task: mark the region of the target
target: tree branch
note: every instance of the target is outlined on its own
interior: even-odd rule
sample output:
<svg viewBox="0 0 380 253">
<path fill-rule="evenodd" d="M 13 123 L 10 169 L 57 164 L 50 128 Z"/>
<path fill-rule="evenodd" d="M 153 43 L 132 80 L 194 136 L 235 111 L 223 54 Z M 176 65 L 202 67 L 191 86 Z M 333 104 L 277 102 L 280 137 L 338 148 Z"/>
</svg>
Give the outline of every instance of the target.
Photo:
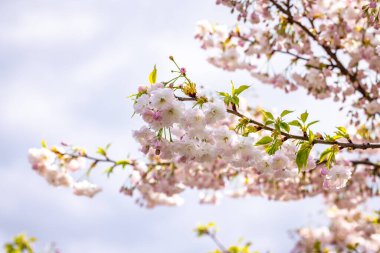
<svg viewBox="0 0 380 253">
<path fill-rule="evenodd" d="M 372 101 L 373 99 L 367 91 L 362 86 L 357 78 L 354 74 L 350 73 L 348 69 L 344 67 L 343 63 L 338 58 L 336 53 L 334 53 L 330 47 L 326 45 L 319 41 L 318 37 L 314 34 L 304 25 L 300 22 L 294 19 L 292 13 L 291 15 L 290 7 L 289 5 L 287 9 L 280 4 L 279 4 L 277 0 L 270 0 L 271 3 L 280 11 L 287 16 L 288 21 L 292 24 L 296 24 L 299 27 L 320 46 L 321 46 L 326 53 L 333 59 L 336 64 L 337 65 L 331 65 L 337 67 L 343 75 L 349 77 L 350 81 L 354 83 L 356 82 L 358 84 L 357 89 L 361 94 L 361 95 L 369 101 Z"/>
<path fill-rule="evenodd" d="M 336 145 L 342 148 L 363 149 L 363 150 L 368 149 L 375 149 L 380 148 L 380 143 L 353 143 L 347 142 L 329 141 L 322 139 L 314 139 L 312 144 L 332 145 Z M 272 132 L 276 131 L 274 128 L 267 126 L 262 123 L 248 117 L 242 114 L 236 110 L 227 109 L 226 111 L 229 113 L 239 117 L 240 118 L 246 118 L 250 121 L 248 122 L 257 126 L 261 129 L 267 130 Z M 303 135 L 296 135 L 281 131 L 280 134 L 286 138 L 287 139 L 292 139 L 304 141 L 308 141 L 308 137 Z M 181 101 L 195 101 L 198 99 L 196 98 L 184 97 L 180 97 L 176 96 L 177 99 Z"/>
<path fill-rule="evenodd" d="M 228 251 L 224 245 L 220 242 L 214 233 L 212 233 L 209 232 L 205 234 L 208 235 L 213 241 L 221 251 L 221 253 L 230 253 L 230 251 Z"/>
</svg>

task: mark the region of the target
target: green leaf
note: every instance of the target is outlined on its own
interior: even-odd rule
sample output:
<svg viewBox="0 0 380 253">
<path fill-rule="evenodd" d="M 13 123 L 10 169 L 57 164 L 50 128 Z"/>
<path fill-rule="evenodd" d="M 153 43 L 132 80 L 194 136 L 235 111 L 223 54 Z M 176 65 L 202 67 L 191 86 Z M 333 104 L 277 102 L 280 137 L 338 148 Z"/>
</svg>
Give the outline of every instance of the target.
<svg viewBox="0 0 380 253">
<path fill-rule="evenodd" d="M 250 87 L 251 86 L 245 85 L 241 85 L 239 88 L 235 89 L 234 95 L 238 96 L 239 95 L 244 91 Z"/>
<path fill-rule="evenodd" d="M 309 140 L 309 142 L 312 143 L 314 139 L 314 137 L 315 137 L 313 132 L 310 130 L 309 131 L 309 136 L 308 134 Z"/>
<path fill-rule="evenodd" d="M 230 253 L 239 253 L 240 251 L 239 247 L 237 246 L 231 246 L 229 247 L 227 252 Z"/>
<path fill-rule="evenodd" d="M 306 110 L 305 112 L 301 114 L 300 118 L 303 123 L 305 123 L 307 120 L 309 114 L 308 114 Z"/>
<path fill-rule="evenodd" d="M 273 141 L 272 137 L 268 136 L 265 136 L 259 140 L 255 145 L 257 146 L 261 145 L 265 145 Z"/>
<path fill-rule="evenodd" d="M 96 153 L 97 153 L 103 156 L 106 156 L 106 152 L 102 147 L 98 147 L 98 149 Z"/>
<path fill-rule="evenodd" d="M 106 173 L 108 177 L 113 173 L 115 166 L 113 166 L 106 168 L 104 171 L 104 173 Z"/>
<path fill-rule="evenodd" d="M 86 173 L 86 176 L 89 177 L 93 169 L 97 166 L 98 160 L 97 160 L 93 162 L 92 162 L 89 168 Z"/>
<path fill-rule="evenodd" d="M 317 121 L 313 121 L 307 124 L 307 128 L 311 127 L 310 126 L 319 122 L 319 120 L 315 120 Z"/>
<path fill-rule="evenodd" d="M 42 139 L 41 144 L 43 148 L 47 148 L 47 145 L 44 139 L 43 141 Z"/>
<path fill-rule="evenodd" d="M 230 100 L 233 99 L 229 96 L 226 96 L 224 99 L 224 103 L 228 106 L 232 101 Z"/>
<path fill-rule="evenodd" d="M 216 232 L 216 227 L 215 223 L 211 222 L 205 225 L 199 225 L 194 229 L 197 234 L 198 237 L 200 237 L 207 234 L 214 233 Z"/>
<path fill-rule="evenodd" d="M 238 97 L 237 96 L 233 96 L 231 99 L 231 102 L 236 105 L 239 105 L 239 101 L 240 101 Z"/>
<path fill-rule="evenodd" d="M 319 159 L 319 163 L 323 163 L 326 159 L 326 167 L 328 168 L 332 167 L 331 166 L 335 161 L 336 154 L 340 153 L 339 152 L 339 147 L 335 145 L 333 145 L 322 152 Z"/>
<path fill-rule="evenodd" d="M 335 141 L 335 139 L 331 136 L 327 134 L 326 133 L 324 139 L 328 141 Z"/>
<path fill-rule="evenodd" d="M 302 168 L 306 167 L 308 159 L 311 149 L 310 147 L 305 147 L 301 146 L 300 150 L 297 152 L 296 157 L 296 163 L 298 167 L 299 171 L 300 172 Z"/>
<path fill-rule="evenodd" d="M 274 123 L 274 121 L 272 120 L 268 120 L 266 121 L 265 121 L 264 125 L 270 125 Z"/>
<path fill-rule="evenodd" d="M 319 163 L 321 163 L 327 158 L 328 154 L 332 152 L 332 149 L 330 148 L 328 148 L 322 152 L 319 159 Z"/>
<path fill-rule="evenodd" d="M 294 120 L 290 122 L 289 121 L 288 125 L 296 126 L 301 128 L 303 126 L 301 124 L 298 120 Z"/>
<path fill-rule="evenodd" d="M 347 130 L 343 127 L 335 127 L 339 130 L 335 132 L 336 134 L 337 135 L 332 138 L 336 139 L 343 138 L 350 139 L 350 137 L 347 133 Z"/>
<path fill-rule="evenodd" d="M 266 152 L 270 155 L 272 155 L 276 153 L 276 151 L 280 149 L 282 142 L 278 140 L 275 140 L 272 145 L 271 145 L 266 148 Z"/>
<path fill-rule="evenodd" d="M 334 141 L 340 139 L 341 138 L 345 138 L 345 137 L 338 133 L 338 134 L 332 137 L 332 138 Z"/>
<path fill-rule="evenodd" d="M 121 165 L 123 169 L 127 166 L 125 165 L 130 165 L 131 163 L 131 161 L 129 160 L 120 160 L 116 162 L 116 165 Z"/>
<path fill-rule="evenodd" d="M 225 97 L 229 96 L 229 94 L 225 92 L 218 92 L 219 95 L 223 97 Z"/>
<path fill-rule="evenodd" d="M 326 164 L 327 168 L 330 168 L 333 162 L 334 164 L 335 160 L 335 152 L 330 152 L 327 158 L 327 160 Z"/>
<path fill-rule="evenodd" d="M 285 131 L 289 133 L 290 131 L 290 127 L 287 123 L 283 122 L 281 122 L 280 125 L 281 128 L 285 130 Z"/>
<path fill-rule="evenodd" d="M 280 123 L 282 122 L 276 121 L 274 125 L 274 126 L 276 130 L 276 131 L 281 132 L 281 128 Z"/>
<path fill-rule="evenodd" d="M 157 73 L 156 65 L 154 65 L 154 69 L 153 70 L 150 74 L 149 76 L 149 80 L 150 84 L 152 84 L 156 83 Z"/>
<path fill-rule="evenodd" d="M 232 88 L 231 89 L 231 93 L 233 97 L 235 94 L 235 89 L 233 81 L 231 81 Z"/>
<path fill-rule="evenodd" d="M 344 127 L 336 127 L 338 130 L 344 134 L 348 133 L 347 132 L 346 128 Z"/>
<path fill-rule="evenodd" d="M 282 110 L 281 117 L 283 117 L 295 111 L 285 110 L 283 112 Z"/>
<path fill-rule="evenodd" d="M 274 117 L 272 113 L 268 112 L 263 110 L 264 111 L 262 111 L 265 117 L 268 118 L 272 120 L 274 120 Z"/>
</svg>

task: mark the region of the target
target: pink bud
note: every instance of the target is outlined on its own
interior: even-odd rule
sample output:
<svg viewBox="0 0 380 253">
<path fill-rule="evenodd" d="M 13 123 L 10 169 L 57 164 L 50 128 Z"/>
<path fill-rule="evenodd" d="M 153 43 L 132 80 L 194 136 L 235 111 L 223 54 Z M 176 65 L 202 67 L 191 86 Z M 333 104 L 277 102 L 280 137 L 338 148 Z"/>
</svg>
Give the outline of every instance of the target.
<svg viewBox="0 0 380 253">
<path fill-rule="evenodd" d="M 162 119 L 161 112 L 159 111 L 157 111 L 153 113 L 153 119 L 157 121 L 161 120 Z"/>
<path fill-rule="evenodd" d="M 323 167 L 320 172 L 320 173 L 322 176 L 326 176 L 328 173 L 328 171 L 326 167 Z"/>
<path fill-rule="evenodd" d="M 147 88 L 146 90 L 146 86 L 139 86 L 138 88 L 138 92 L 141 93 L 142 93 L 146 92 Z"/>
</svg>

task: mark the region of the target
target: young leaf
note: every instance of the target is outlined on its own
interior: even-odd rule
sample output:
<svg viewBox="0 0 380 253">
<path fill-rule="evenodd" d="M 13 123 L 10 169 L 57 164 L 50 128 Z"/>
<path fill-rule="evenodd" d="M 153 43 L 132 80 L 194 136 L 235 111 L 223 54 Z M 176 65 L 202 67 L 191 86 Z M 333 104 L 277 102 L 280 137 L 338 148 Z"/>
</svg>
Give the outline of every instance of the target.
<svg viewBox="0 0 380 253">
<path fill-rule="evenodd" d="M 299 171 L 300 172 L 302 168 L 306 167 L 309 155 L 311 150 L 310 147 L 307 147 L 301 146 L 300 150 L 297 152 L 296 157 L 296 163 L 298 167 Z"/>
<path fill-rule="evenodd" d="M 268 120 L 266 121 L 265 121 L 264 125 L 270 125 L 274 123 L 274 121 L 272 120 Z"/>
<path fill-rule="evenodd" d="M 97 160 L 93 162 L 92 162 L 89 168 L 86 173 L 86 176 L 89 177 L 91 172 L 92 172 L 92 171 L 96 166 L 98 162 Z"/>
<path fill-rule="evenodd" d="M 41 144 L 43 148 L 47 148 L 47 145 L 44 139 L 43 141 L 42 139 Z"/>
<path fill-rule="evenodd" d="M 231 93 L 233 97 L 235 94 L 235 89 L 233 81 L 231 81 L 232 88 L 231 89 Z"/>
<path fill-rule="evenodd" d="M 205 225 L 199 225 L 194 229 L 198 237 L 200 237 L 207 234 L 211 233 L 215 233 L 216 229 L 216 227 L 215 223 L 211 222 Z"/>
<path fill-rule="evenodd" d="M 229 96 L 229 94 L 225 92 L 218 92 L 219 95 L 223 97 L 225 97 Z"/>
<path fill-rule="evenodd" d="M 266 152 L 270 155 L 272 155 L 276 153 L 276 151 L 280 149 L 282 142 L 277 140 L 276 140 L 272 143 L 274 144 L 272 144 L 266 148 Z"/>
<path fill-rule="evenodd" d="M 310 130 L 309 131 L 309 135 L 308 136 L 310 144 L 311 143 L 313 142 L 315 137 L 313 132 Z"/>
<path fill-rule="evenodd" d="M 307 128 L 311 127 L 310 126 L 319 122 L 319 120 L 315 120 L 317 121 L 313 121 L 307 124 Z"/>
<path fill-rule="evenodd" d="M 281 128 L 285 130 L 285 131 L 289 133 L 290 129 L 289 125 L 287 123 L 283 122 L 281 122 L 280 125 Z"/>
<path fill-rule="evenodd" d="M 290 122 L 289 121 L 288 125 L 296 126 L 301 128 L 303 126 L 301 124 L 298 120 L 294 120 Z"/>
<path fill-rule="evenodd" d="M 263 110 L 264 111 L 262 111 L 265 117 L 268 118 L 272 120 L 274 120 L 274 117 L 272 113 L 268 112 Z"/>
<path fill-rule="evenodd" d="M 230 96 L 226 96 L 224 99 L 224 103 L 228 106 L 231 102 L 232 104 L 231 97 Z"/>
<path fill-rule="evenodd" d="M 326 159 L 330 152 L 332 152 L 332 149 L 330 148 L 328 148 L 322 152 L 319 159 L 319 163 L 321 163 Z"/>
<path fill-rule="evenodd" d="M 131 164 L 131 161 L 129 160 L 120 160 L 116 162 L 116 165 L 120 165 L 124 168 L 126 167 L 124 166 Z"/>
<path fill-rule="evenodd" d="M 113 166 L 106 168 L 104 171 L 104 173 L 106 173 L 108 177 L 113 173 L 115 166 Z"/>
<path fill-rule="evenodd" d="M 251 86 L 245 85 L 243 85 L 241 86 L 236 89 L 235 90 L 234 95 L 238 96 L 244 91 L 250 87 Z"/>
<path fill-rule="evenodd" d="M 108 143 L 105 148 L 106 151 L 109 149 L 112 144 L 110 143 Z"/>
<path fill-rule="evenodd" d="M 273 141 L 273 139 L 269 136 L 265 136 L 259 140 L 255 145 L 257 146 L 261 145 L 265 145 Z"/>
<path fill-rule="evenodd" d="M 236 105 L 239 105 L 239 98 L 237 96 L 233 96 L 231 99 L 231 102 Z"/>
<path fill-rule="evenodd" d="M 283 112 L 282 110 L 281 117 L 283 117 L 295 111 L 285 110 Z"/>
<path fill-rule="evenodd" d="M 106 152 L 102 147 L 98 147 L 98 149 L 96 153 L 97 153 L 103 156 L 106 156 Z"/>
<path fill-rule="evenodd" d="M 309 114 L 308 114 L 306 110 L 305 112 L 301 114 L 300 118 L 304 124 L 306 122 Z"/>
<path fill-rule="evenodd" d="M 336 127 L 338 130 L 344 134 L 348 133 L 347 132 L 346 128 L 344 127 Z"/>
<path fill-rule="evenodd" d="M 156 83 L 157 73 L 156 65 L 154 65 L 154 69 L 153 70 L 150 74 L 149 76 L 149 80 L 150 84 L 152 84 Z"/>
</svg>

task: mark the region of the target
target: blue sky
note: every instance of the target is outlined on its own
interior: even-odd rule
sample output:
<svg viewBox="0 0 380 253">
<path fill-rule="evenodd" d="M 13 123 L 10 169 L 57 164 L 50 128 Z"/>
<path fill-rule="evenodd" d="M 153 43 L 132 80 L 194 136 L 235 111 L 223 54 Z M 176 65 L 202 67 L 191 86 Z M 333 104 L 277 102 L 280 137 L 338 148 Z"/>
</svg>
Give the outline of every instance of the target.
<svg viewBox="0 0 380 253">
<path fill-rule="evenodd" d="M 315 101 L 301 92 L 286 95 L 282 92 L 260 84 L 244 72 L 226 73 L 206 63 L 206 54 L 193 38 L 196 22 L 202 18 L 232 25 L 234 20 L 228 9 L 215 5 L 213 0 L 176 1 L 172 0 L 121 1 L 89 0 L 43 1 L 1 0 L 0 8 L 0 179 L 0 243 L 23 231 L 39 238 L 39 246 L 56 241 L 63 253 L 90 252 L 134 253 L 151 252 L 179 253 L 206 252 L 216 247 L 206 239 L 197 239 L 191 229 L 199 222 L 217 221 L 220 228 L 220 237 L 226 244 L 235 242 L 242 236 L 251 240 L 258 249 L 274 252 L 286 252 L 293 245 L 287 231 L 304 225 L 321 223 L 321 199 L 311 199 L 294 203 L 277 203 L 258 198 L 247 198 L 239 200 L 223 199 L 219 206 L 202 206 L 198 205 L 195 192 L 186 192 L 186 205 L 175 208 L 158 208 L 151 210 L 140 209 L 131 199 L 117 193 L 124 178 L 123 173 L 117 173 L 108 179 L 100 173 L 92 179 L 104 187 L 104 192 L 93 199 L 78 198 L 68 190 L 51 187 L 33 172 L 28 165 L 26 156 L 28 148 L 40 145 L 41 138 L 51 144 L 56 144 L 62 141 L 86 147 L 92 152 L 98 146 L 112 142 L 111 155 L 117 158 L 129 154 L 139 157 L 138 148 L 130 133 L 142 124 L 136 116 L 132 120 L 132 102 L 125 98 L 135 91 L 140 83 L 147 83 L 147 76 L 155 63 L 158 68 L 158 80 L 165 80 L 170 74 L 169 55 L 174 55 L 177 60 L 186 67 L 194 80 L 210 89 L 227 89 L 230 81 L 252 85 L 252 105 L 260 105 L 268 109 L 297 109 L 300 113 L 307 109 L 315 119 L 322 119 L 319 128 L 329 132 L 337 125 L 344 124 L 344 116 L 331 101 Z"/>
</svg>

